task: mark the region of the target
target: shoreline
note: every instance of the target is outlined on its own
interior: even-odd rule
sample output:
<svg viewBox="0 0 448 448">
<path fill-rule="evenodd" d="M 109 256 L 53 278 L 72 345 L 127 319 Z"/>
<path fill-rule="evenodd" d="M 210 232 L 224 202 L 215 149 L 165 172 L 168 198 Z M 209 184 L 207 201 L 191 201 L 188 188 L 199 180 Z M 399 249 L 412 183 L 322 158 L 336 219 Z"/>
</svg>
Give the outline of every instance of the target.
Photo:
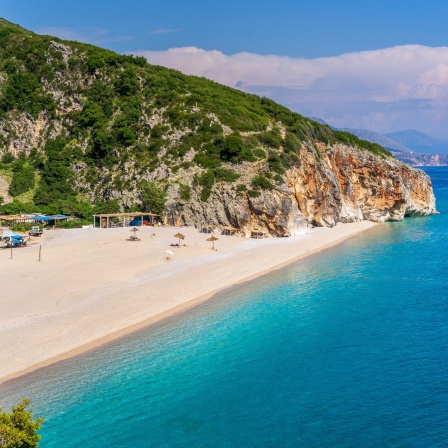
<svg viewBox="0 0 448 448">
<path fill-rule="evenodd" d="M 210 299 L 224 290 L 280 269 L 307 257 L 340 244 L 345 240 L 377 226 L 374 222 L 363 221 L 358 223 L 340 224 L 334 228 L 311 228 L 304 236 L 281 239 L 247 240 L 242 238 L 219 236 L 217 252 L 210 251 L 210 245 L 205 243 L 206 236 L 191 228 L 182 228 L 189 246 L 176 249 L 172 260 L 166 260 L 162 248 L 167 249 L 172 241 L 173 228 L 142 228 L 141 236 L 150 243 L 145 245 L 144 260 L 151 254 L 154 259 L 143 270 L 140 266 L 143 244 L 139 243 L 125 243 L 122 238 L 130 229 L 99 229 L 56 231 L 47 231 L 43 263 L 22 262 L 26 274 L 21 277 L 34 279 L 31 284 L 21 283 L 24 294 L 40 282 L 39 273 L 45 272 L 45 256 L 54 258 L 50 266 L 64 273 L 79 270 L 78 274 L 86 273 L 75 259 L 64 269 L 69 251 L 84 251 L 79 258 L 86 262 L 85 255 L 93 263 L 116 254 L 115 249 L 140 253 L 130 259 L 133 263 L 128 272 L 120 274 L 115 265 L 111 272 L 101 270 L 97 262 L 95 281 L 88 277 L 84 285 L 74 280 L 61 291 L 69 295 L 61 297 L 56 294 L 46 297 L 44 292 L 52 276 L 47 278 L 42 289 L 34 293 L 46 304 L 46 309 L 35 315 L 23 316 L 19 302 L 9 315 L 0 314 L 0 338 L 5 341 L 6 350 L 0 349 L 0 388 L 5 389 L 26 375 L 61 361 L 98 348 L 152 325 L 184 312 Z M 25 337 L 17 338 L 19 333 L 29 326 L 42 329 Z M 4 292 L 14 294 L 15 282 L 10 279 Z M 17 367 L 1 368 L 12 355 Z M 11 306 L 14 301 L 0 299 L 0 312 L 7 305 Z M 0 251 L 0 267 L 4 268 L 4 251 Z M 154 291 L 159 299 L 151 301 Z M 119 267 L 124 268 L 126 264 L 118 262 Z M 216 275 L 216 281 L 210 279 L 211 275 Z M 67 283 L 67 277 L 58 280 Z M 152 231 L 158 234 L 152 239 Z M 36 350 L 41 344 L 44 349 Z M 101 244 L 113 246 L 104 248 Z M 64 237 L 74 242 L 64 241 Z M 16 261 L 8 260 L 11 265 Z"/>
</svg>

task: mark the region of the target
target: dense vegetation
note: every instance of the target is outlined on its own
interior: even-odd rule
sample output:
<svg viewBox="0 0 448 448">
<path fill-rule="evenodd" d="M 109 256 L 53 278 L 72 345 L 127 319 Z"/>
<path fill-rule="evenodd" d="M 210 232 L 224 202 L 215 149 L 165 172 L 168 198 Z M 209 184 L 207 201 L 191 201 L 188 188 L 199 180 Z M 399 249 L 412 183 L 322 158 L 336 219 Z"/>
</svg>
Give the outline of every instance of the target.
<svg viewBox="0 0 448 448">
<path fill-rule="evenodd" d="M 257 191 L 282 182 L 282 175 L 297 162 L 302 142 L 343 143 L 360 147 L 383 157 L 391 156 L 382 147 L 359 139 L 353 135 L 331 129 L 280 106 L 270 99 L 244 93 L 201 78 L 184 75 L 177 71 L 151 65 L 142 57 L 123 55 L 77 42 L 68 42 L 49 36 L 39 36 L 0 18 L 0 75 L 2 79 L 0 102 L 0 172 L 11 177 L 9 193 L 16 201 L 0 207 L 0 212 L 36 210 L 49 213 L 68 213 L 87 218 L 93 211 L 115 211 L 121 208 L 163 209 L 167 189 L 174 174 L 189 170 L 194 173 L 195 184 L 201 188 L 200 199 L 206 202 L 216 182 L 235 183 L 235 191 L 243 192 L 247 186 L 254 196 Z M 243 163 L 262 163 L 264 172 L 249 185 L 238 184 L 238 166 Z M 39 136 L 12 156 L 9 149 L 16 140 L 32 140 L 27 126 L 35 124 L 40 120 Z M 184 184 L 179 190 L 179 201 L 191 197 L 191 185 Z"/>
<path fill-rule="evenodd" d="M 32 411 L 26 409 L 31 400 L 24 398 L 21 403 L 14 407 L 11 412 L 3 411 L 0 407 L 0 447 L 7 448 L 37 448 L 41 437 L 36 433 L 40 428 L 43 421 L 42 418 L 33 419 Z"/>
</svg>

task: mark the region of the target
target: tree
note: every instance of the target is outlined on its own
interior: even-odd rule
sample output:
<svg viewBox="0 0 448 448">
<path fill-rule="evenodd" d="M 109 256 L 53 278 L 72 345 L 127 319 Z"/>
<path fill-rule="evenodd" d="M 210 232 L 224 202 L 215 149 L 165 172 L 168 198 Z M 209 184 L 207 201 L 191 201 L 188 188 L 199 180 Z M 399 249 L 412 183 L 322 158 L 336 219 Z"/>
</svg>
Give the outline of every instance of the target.
<svg viewBox="0 0 448 448">
<path fill-rule="evenodd" d="M 34 187 L 34 181 L 35 175 L 33 167 L 22 160 L 19 159 L 13 163 L 13 174 L 11 183 L 8 191 L 11 196 L 17 196 L 28 191 Z"/>
<path fill-rule="evenodd" d="M 22 213 L 32 212 L 34 208 L 34 204 L 30 203 L 24 203 L 16 200 L 12 200 L 14 201 L 7 203 L 0 206 L 0 213 L 3 214 L 10 215 Z"/>
<path fill-rule="evenodd" d="M 138 92 L 139 88 L 139 83 L 137 79 L 137 73 L 134 67 L 127 67 L 121 74 L 117 80 L 115 84 L 116 90 L 117 88 L 118 93 L 124 96 L 130 96 L 134 95 Z"/>
<path fill-rule="evenodd" d="M 161 215 L 163 213 L 167 197 L 167 193 L 162 189 L 158 187 L 155 183 L 149 182 L 143 186 L 141 195 L 142 205 L 144 210 L 153 213 Z"/>
<path fill-rule="evenodd" d="M 229 161 L 233 163 L 237 163 L 243 161 L 255 161 L 252 151 L 248 148 L 246 148 L 243 139 L 238 133 L 234 133 L 226 137 L 224 140 L 219 138 L 215 140 L 215 145 L 221 148 L 220 154 L 222 159 Z"/>
<path fill-rule="evenodd" d="M 109 214 L 118 213 L 122 210 L 120 210 L 120 205 L 117 199 L 110 199 L 112 200 L 107 200 L 103 202 L 98 203 L 96 207 L 96 212 L 98 213 Z"/>
<path fill-rule="evenodd" d="M 41 177 L 38 186 L 34 195 L 34 202 L 39 206 L 44 206 L 60 200 L 74 199 L 75 193 L 70 184 L 73 172 L 69 165 L 73 162 L 73 157 L 74 149 L 64 136 L 59 136 L 54 139 L 47 140 L 44 148 L 47 158 L 41 173 Z"/>
<path fill-rule="evenodd" d="M 244 148 L 244 144 L 242 139 L 239 134 L 234 133 L 225 138 L 223 148 L 221 152 L 221 156 L 222 156 L 224 160 L 228 160 L 233 162 L 237 162 L 241 153 Z"/>
<path fill-rule="evenodd" d="M 204 172 L 203 172 L 201 176 L 198 178 L 198 182 L 203 188 L 200 195 L 201 201 L 206 202 L 208 199 L 210 197 L 215 180 L 215 176 L 213 171 L 212 170 L 208 170 Z"/>
<path fill-rule="evenodd" d="M 21 403 L 14 407 L 11 412 L 4 412 L 0 407 L 0 447 L 5 448 L 37 448 L 41 437 L 37 432 L 40 429 L 43 419 L 39 417 L 34 420 L 32 416 L 33 412 L 26 409 L 30 402 L 28 398 L 23 398 Z"/>
</svg>

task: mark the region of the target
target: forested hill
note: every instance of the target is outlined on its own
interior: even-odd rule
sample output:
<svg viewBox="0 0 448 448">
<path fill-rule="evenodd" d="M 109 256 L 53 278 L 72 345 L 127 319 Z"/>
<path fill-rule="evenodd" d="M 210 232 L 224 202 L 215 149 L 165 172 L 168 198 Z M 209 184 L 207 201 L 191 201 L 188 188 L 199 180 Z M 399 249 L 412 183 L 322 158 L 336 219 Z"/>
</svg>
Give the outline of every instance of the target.
<svg viewBox="0 0 448 448">
<path fill-rule="evenodd" d="M 226 183 L 236 194 L 249 194 L 255 197 L 260 191 L 283 184 L 286 171 L 298 163 L 299 154 L 304 142 L 313 146 L 316 159 L 323 158 L 316 141 L 328 146 L 340 143 L 357 146 L 385 158 L 391 155 L 378 145 L 363 141 L 348 133 L 336 131 L 291 111 L 269 99 L 247 94 L 201 78 L 184 75 L 177 71 L 149 64 L 144 58 L 119 54 L 90 45 L 36 34 L 0 18 L 0 185 L 4 212 L 24 211 L 59 212 L 88 217 L 94 209 L 114 211 L 139 208 L 163 209 L 167 197 L 188 202 L 193 188 L 200 190 L 200 200 L 206 202 L 214 188 Z M 255 181 L 241 174 L 251 168 Z"/>
</svg>

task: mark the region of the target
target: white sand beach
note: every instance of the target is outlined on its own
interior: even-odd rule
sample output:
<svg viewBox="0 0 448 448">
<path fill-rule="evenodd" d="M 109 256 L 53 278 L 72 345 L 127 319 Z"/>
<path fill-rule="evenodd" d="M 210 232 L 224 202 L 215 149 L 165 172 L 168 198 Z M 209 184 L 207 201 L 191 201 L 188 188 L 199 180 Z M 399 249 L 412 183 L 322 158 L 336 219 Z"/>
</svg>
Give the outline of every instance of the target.
<svg viewBox="0 0 448 448">
<path fill-rule="evenodd" d="M 212 243 L 205 240 L 211 236 L 192 228 L 163 228 L 141 227 L 137 234 L 141 241 L 129 242 L 130 228 L 103 229 L 46 230 L 41 238 L 32 238 L 28 247 L 15 249 L 11 253 L 10 249 L 0 250 L 0 383 L 99 345 L 154 322 L 189 308 L 205 300 L 218 291 L 262 274 L 329 247 L 376 225 L 369 221 L 350 224 L 340 224 L 333 229 L 319 228 L 309 229 L 305 235 L 286 238 L 248 239 L 232 236 L 215 235 L 220 239 L 215 244 L 216 251 L 212 251 Z M 186 235 L 180 248 L 169 246 L 179 241 L 172 236 L 178 232 Z M 171 259 L 166 259 L 168 248 L 175 252 Z M 42 261 L 38 261 L 39 245 L 42 249 Z"/>
</svg>

